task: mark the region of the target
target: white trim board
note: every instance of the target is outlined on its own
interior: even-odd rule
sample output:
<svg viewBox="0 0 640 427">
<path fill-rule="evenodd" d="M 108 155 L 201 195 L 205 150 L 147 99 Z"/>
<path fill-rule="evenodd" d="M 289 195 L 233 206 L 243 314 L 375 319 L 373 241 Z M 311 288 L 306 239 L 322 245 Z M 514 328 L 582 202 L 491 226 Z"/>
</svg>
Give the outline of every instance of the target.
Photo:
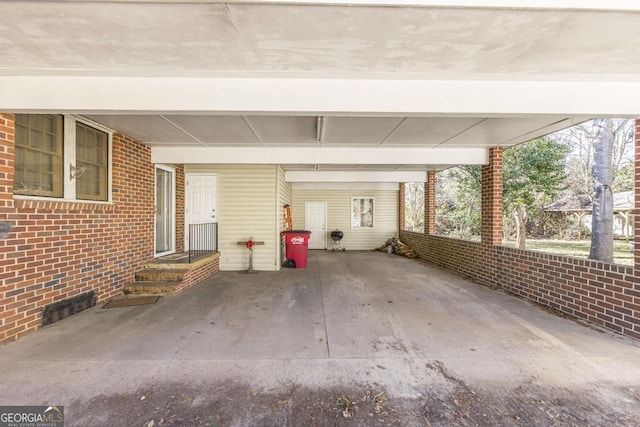
<svg viewBox="0 0 640 427">
<path fill-rule="evenodd" d="M 303 182 L 341 182 L 350 183 L 361 182 L 384 183 L 413 182 L 427 182 L 427 172 L 415 171 L 408 171 L 404 172 L 396 171 L 379 171 L 381 172 L 369 171 L 337 172 L 305 171 L 285 171 L 285 181 L 294 183 Z"/>
<path fill-rule="evenodd" d="M 315 115 L 373 115 L 377 114 L 405 116 L 432 114 L 452 116 L 465 115 L 488 117 L 513 117 L 533 115 L 604 117 L 640 116 L 640 85 L 636 75 L 628 76 L 568 77 L 566 81 L 551 80 L 553 76 L 538 75 L 535 80 L 514 80 L 525 76 L 502 76 L 502 80 L 439 80 L 376 78 L 359 76 L 339 78 L 268 78 L 247 77 L 241 78 L 125 77 L 69 76 L 0 76 L 0 110 L 22 112 L 64 111 L 82 113 L 172 113 L 177 114 L 212 113 L 241 113 Z"/>
<path fill-rule="evenodd" d="M 152 163 L 213 164 L 351 164 L 355 163 L 372 165 L 393 164 L 429 165 L 450 165 L 455 158 L 455 164 L 488 164 L 488 149 L 484 148 L 373 148 L 365 149 L 353 147 L 349 148 L 333 148 L 325 147 L 311 148 L 293 147 L 289 148 L 279 147 L 151 147 Z"/>
<path fill-rule="evenodd" d="M 357 191 L 378 190 L 399 191 L 399 183 L 381 182 L 295 182 L 291 184 L 294 191 L 307 190 L 336 190 L 340 191 L 344 190 Z"/>
</svg>

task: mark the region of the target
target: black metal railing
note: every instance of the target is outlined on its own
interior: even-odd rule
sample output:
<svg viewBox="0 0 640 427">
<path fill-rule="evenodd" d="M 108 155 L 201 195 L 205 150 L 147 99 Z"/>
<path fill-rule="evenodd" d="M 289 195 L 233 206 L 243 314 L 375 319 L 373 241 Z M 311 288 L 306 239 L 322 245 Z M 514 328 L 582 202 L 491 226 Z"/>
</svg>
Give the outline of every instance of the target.
<svg viewBox="0 0 640 427">
<path fill-rule="evenodd" d="M 211 223 L 189 224 L 189 263 L 190 263 L 200 258 L 214 253 L 218 251 L 218 223 L 216 222 Z"/>
</svg>

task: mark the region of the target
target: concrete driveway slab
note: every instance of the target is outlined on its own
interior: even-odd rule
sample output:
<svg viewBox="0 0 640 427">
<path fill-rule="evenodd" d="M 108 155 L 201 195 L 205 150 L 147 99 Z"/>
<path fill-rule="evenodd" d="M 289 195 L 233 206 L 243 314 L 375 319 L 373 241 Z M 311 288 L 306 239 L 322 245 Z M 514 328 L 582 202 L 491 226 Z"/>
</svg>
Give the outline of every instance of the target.
<svg viewBox="0 0 640 427">
<path fill-rule="evenodd" d="M 601 424 L 636 425 L 640 422 L 640 349 L 636 341 L 562 318 L 513 296 L 479 286 L 429 264 L 384 253 L 311 251 L 308 268 L 249 274 L 221 272 L 179 296 L 163 297 L 157 304 L 109 309 L 95 308 L 0 348 L 0 403 L 6 405 L 65 404 L 68 425 L 202 425 L 503 425 Z"/>
</svg>

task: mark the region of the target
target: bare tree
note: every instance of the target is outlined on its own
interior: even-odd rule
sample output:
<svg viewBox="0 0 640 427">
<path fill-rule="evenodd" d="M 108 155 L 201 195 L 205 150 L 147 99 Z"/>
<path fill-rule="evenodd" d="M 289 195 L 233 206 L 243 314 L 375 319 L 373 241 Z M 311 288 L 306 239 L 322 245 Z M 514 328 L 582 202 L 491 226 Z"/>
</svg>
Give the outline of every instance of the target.
<svg viewBox="0 0 640 427">
<path fill-rule="evenodd" d="M 567 163 L 568 171 L 568 186 L 571 193 L 575 195 L 591 195 L 593 190 L 593 177 L 592 172 L 594 157 L 594 146 L 597 136 L 595 131 L 594 121 L 588 121 L 550 135 L 551 139 L 567 144 L 570 148 L 569 158 Z M 612 180 L 614 184 L 617 182 L 618 172 L 622 170 L 632 162 L 634 142 L 634 131 L 635 121 L 631 119 L 614 119 L 610 119 L 614 130 L 614 139 L 611 152 L 612 170 Z"/>
<path fill-rule="evenodd" d="M 592 171 L 591 171 L 593 160 L 593 142 L 592 121 L 574 126 L 556 134 L 562 140 L 568 144 L 571 149 L 568 162 L 568 166 L 569 172 L 568 177 L 569 181 L 568 184 L 574 194 L 591 194 L 592 188 Z"/>
<path fill-rule="evenodd" d="M 411 182 L 405 184 L 405 227 L 407 231 L 424 232 L 424 182 Z"/>
<path fill-rule="evenodd" d="M 593 208 L 592 217 L 592 239 L 589 259 L 608 260 L 608 246 L 613 244 L 613 206 L 609 207 L 607 199 L 612 199 L 614 187 L 623 192 L 633 187 L 632 171 L 633 166 L 635 119 L 608 118 L 585 122 L 554 134 L 549 137 L 567 143 L 571 148 L 567 164 L 568 170 L 568 194 L 573 196 L 588 195 L 591 199 Z M 580 229 L 582 215 L 578 215 L 578 229 Z"/>
</svg>

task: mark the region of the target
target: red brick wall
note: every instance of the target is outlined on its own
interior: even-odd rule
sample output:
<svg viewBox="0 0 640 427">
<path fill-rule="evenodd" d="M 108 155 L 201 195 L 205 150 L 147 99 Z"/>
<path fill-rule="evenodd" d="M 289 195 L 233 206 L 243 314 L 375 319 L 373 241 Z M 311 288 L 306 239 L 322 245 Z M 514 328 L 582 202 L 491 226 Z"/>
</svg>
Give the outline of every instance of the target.
<svg viewBox="0 0 640 427">
<path fill-rule="evenodd" d="M 634 251 L 635 256 L 634 259 L 634 266 L 636 271 L 640 271 L 640 213 L 640 188 L 640 119 L 636 119 L 635 138 L 635 189 L 634 194 L 635 198 L 634 205 Z"/>
<path fill-rule="evenodd" d="M 196 262 L 194 266 L 191 267 L 176 290 L 176 294 L 181 293 L 208 277 L 219 271 L 219 253 L 213 255 L 212 259 L 209 257 L 203 260 Z"/>
<path fill-rule="evenodd" d="M 6 213 L 5 209 L 9 209 L 13 208 L 14 162 L 14 153 L 15 127 L 13 115 L 0 114 L 0 214 Z"/>
<path fill-rule="evenodd" d="M 176 252 L 184 252 L 185 208 L 185 184 L 184 165 L 175 165 L 176 195 Z"/>
<path fill-rule="evenodd" d="M 400 183 L 399 188 L 399 230 L 404 230 L 405 228 L 406 221 L 405 216 L 405 183 Z"/>
<path fill-rule="evenodd" d="M 113 204 L 13 199 L 14 117 L 10 114 L 0 114 L 0 221 L 10 221 L 12 228 L 8 238 L 0 240 L 0 342 L 12 340 L 35 330 L 40 326 L 43 306 L 94 289 L 100 302 L 120 293 L 123 284 L 132 280 L 135 271 L 140 265 L 153 259 L 154 242 L 154 167 L 151 162 L 149 148 L 121 134 L 114 134 L 112 151 L 113 161 L 112 178 Z"/>
</svg>

